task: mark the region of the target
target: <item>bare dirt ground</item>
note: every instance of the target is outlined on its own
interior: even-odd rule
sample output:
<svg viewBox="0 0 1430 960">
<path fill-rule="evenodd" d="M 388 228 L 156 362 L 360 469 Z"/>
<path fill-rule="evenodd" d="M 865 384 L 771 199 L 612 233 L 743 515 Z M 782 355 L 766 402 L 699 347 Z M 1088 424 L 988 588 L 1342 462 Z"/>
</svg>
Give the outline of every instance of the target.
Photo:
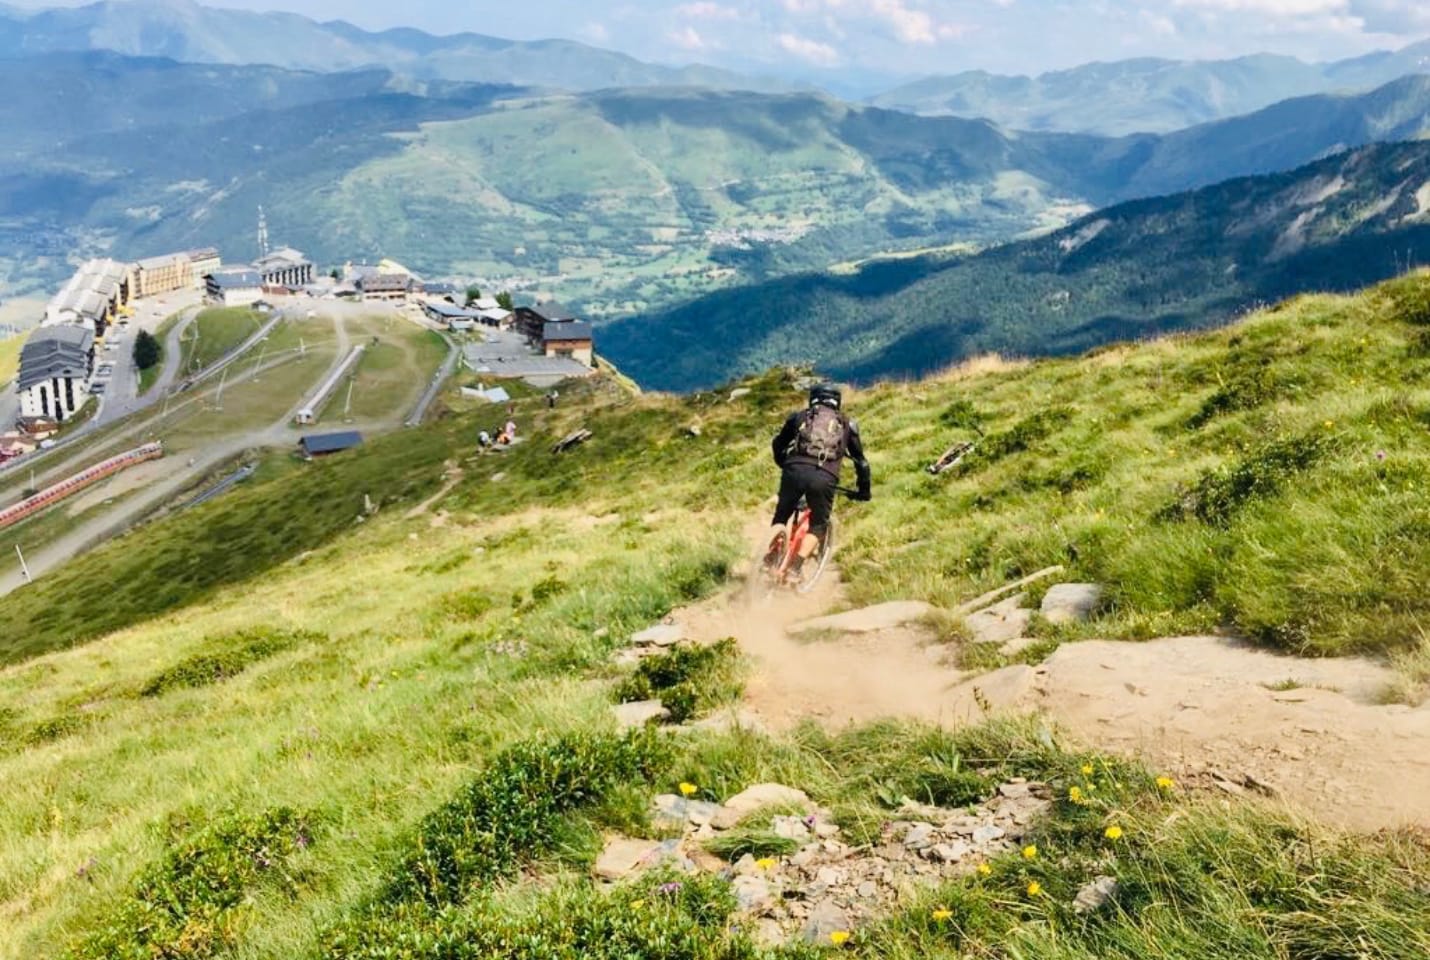
<svg viewBox="0 0 1430 960">
<path fill-rule="evenodd" d="M 1096 641 L 1065 645 L 1038 667 L 1016 666 L 975 677 L 949 664 L 949 651 L 916 623 L 854 633 L 825 630 L 795 632 L 792 628 L 838 603 L 839 586 L 832 576 L 807 597 L 750 598 L 746 592 L 715 598 L 673 614 L 691 639 L 705 643 L 734 635 L 755 666 L 746 695 L 746 708 L 776 731 L 808 718 L 832 728 L 882 717 L 910 717 L 950 725 L 967 724 L 992 714 L 1038 712 L 1088 748 L 1139 756 L 1159 772 L 1231 793 L 1267 795 L 1333 825 L 1367 831 L 1413 824 L 1430 827 L 1430 703 L 1415 708 L 1376 702 L 1394 677 L 1388 668 L 1365 659 L 1307 659 L 1281 656 L 1223 637 L 1170 638 L 1140 643 Z"/>
</svg>

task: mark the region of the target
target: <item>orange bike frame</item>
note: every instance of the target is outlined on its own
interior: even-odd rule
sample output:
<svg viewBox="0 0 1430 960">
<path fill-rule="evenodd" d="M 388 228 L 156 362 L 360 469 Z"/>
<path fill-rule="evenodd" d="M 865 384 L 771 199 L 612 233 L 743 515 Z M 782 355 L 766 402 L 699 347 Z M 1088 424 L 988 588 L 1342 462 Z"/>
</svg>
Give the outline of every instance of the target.
<svg viewBox="0 0 1430 960">
<path fill-rule="evenodd" d="M 779 580 L 783 581 L 803 539 L 808 535 L 812 516 L 811 510 L 806 506 L 797 510 L 790 520 L 790 527 L 785 554 L 778 568 L 777 573 Z"/>
</svg>

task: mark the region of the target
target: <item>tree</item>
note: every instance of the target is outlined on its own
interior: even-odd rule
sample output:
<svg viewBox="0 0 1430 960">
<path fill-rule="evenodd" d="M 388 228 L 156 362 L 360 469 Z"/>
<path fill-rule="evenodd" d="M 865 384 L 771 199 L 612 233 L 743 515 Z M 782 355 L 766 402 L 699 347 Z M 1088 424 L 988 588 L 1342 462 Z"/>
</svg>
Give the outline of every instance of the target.
<svg viewBox="0 0 1430 960">
<path fill-rule="evenodd" d="M 342 272 L 337 268 L 335 267 L 330 271 L 329 276 L 334 280 L 342 280 Z"/>
<path fill-rule="evenodd" d="M 475 285 L 467 286 L 466 293 L 466 305 L 471 306 L 477 300 L 481 298 L 482 292 L 479 287 Z"/>
<path fill-rule="evenodd" d="M 504 291 L 496 295 L 496 300 L 500 308 L 510 311 L 514 309 L 511 293 Z"/>
<path fill-rule="evenodd" d="M 149 331 L 140 330 L 136 337 L 133 349 L 133 357 L 135 365 L 141 370 L 146 370 L 157 364 L 161 357 L 161 348 L 159 342 Z"/>
</svg>

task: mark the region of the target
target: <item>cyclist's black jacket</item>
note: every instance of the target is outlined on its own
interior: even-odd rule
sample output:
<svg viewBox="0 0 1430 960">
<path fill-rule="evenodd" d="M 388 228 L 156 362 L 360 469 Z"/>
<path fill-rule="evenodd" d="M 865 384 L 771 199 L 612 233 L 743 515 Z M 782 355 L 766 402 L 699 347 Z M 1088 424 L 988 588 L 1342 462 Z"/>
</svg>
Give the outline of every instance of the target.
<svg viewBox="0 0 1430 960">
<path fill-rule="evenodd" d="M 791 413 L 771 444 L 775 461 L 782 469 L 801 464 L 820 468 L 838 481 L 844 456 L 852 460 L 855 466 L 858 480 L 858 490 L 861 495 L 868 495 L 871 489 L 870 467 L 865 455 L 857 424 L 854 420 L 845 417 L 846 428 L 843 456 L 822 463 L 814 458 L 791 452 L 807 409 Z"/>
</svg>

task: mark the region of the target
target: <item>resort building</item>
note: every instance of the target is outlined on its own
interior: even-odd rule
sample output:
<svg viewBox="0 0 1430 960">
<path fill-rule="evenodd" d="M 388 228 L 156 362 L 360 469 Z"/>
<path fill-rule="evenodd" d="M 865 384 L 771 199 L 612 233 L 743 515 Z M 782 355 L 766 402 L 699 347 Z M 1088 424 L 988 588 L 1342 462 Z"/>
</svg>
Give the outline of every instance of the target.
<svg viewBox="0 0 1430 960">
<path fill-rule="evenodd" d="M 22 418 L 46 418 L 62 423 L 80 409 L 90 396 L 90 384 L 94 369 L 95 335 L 83 325 L 63 324 L 40 327 L 22 348 L 17 382 Z"/>
</svg>

